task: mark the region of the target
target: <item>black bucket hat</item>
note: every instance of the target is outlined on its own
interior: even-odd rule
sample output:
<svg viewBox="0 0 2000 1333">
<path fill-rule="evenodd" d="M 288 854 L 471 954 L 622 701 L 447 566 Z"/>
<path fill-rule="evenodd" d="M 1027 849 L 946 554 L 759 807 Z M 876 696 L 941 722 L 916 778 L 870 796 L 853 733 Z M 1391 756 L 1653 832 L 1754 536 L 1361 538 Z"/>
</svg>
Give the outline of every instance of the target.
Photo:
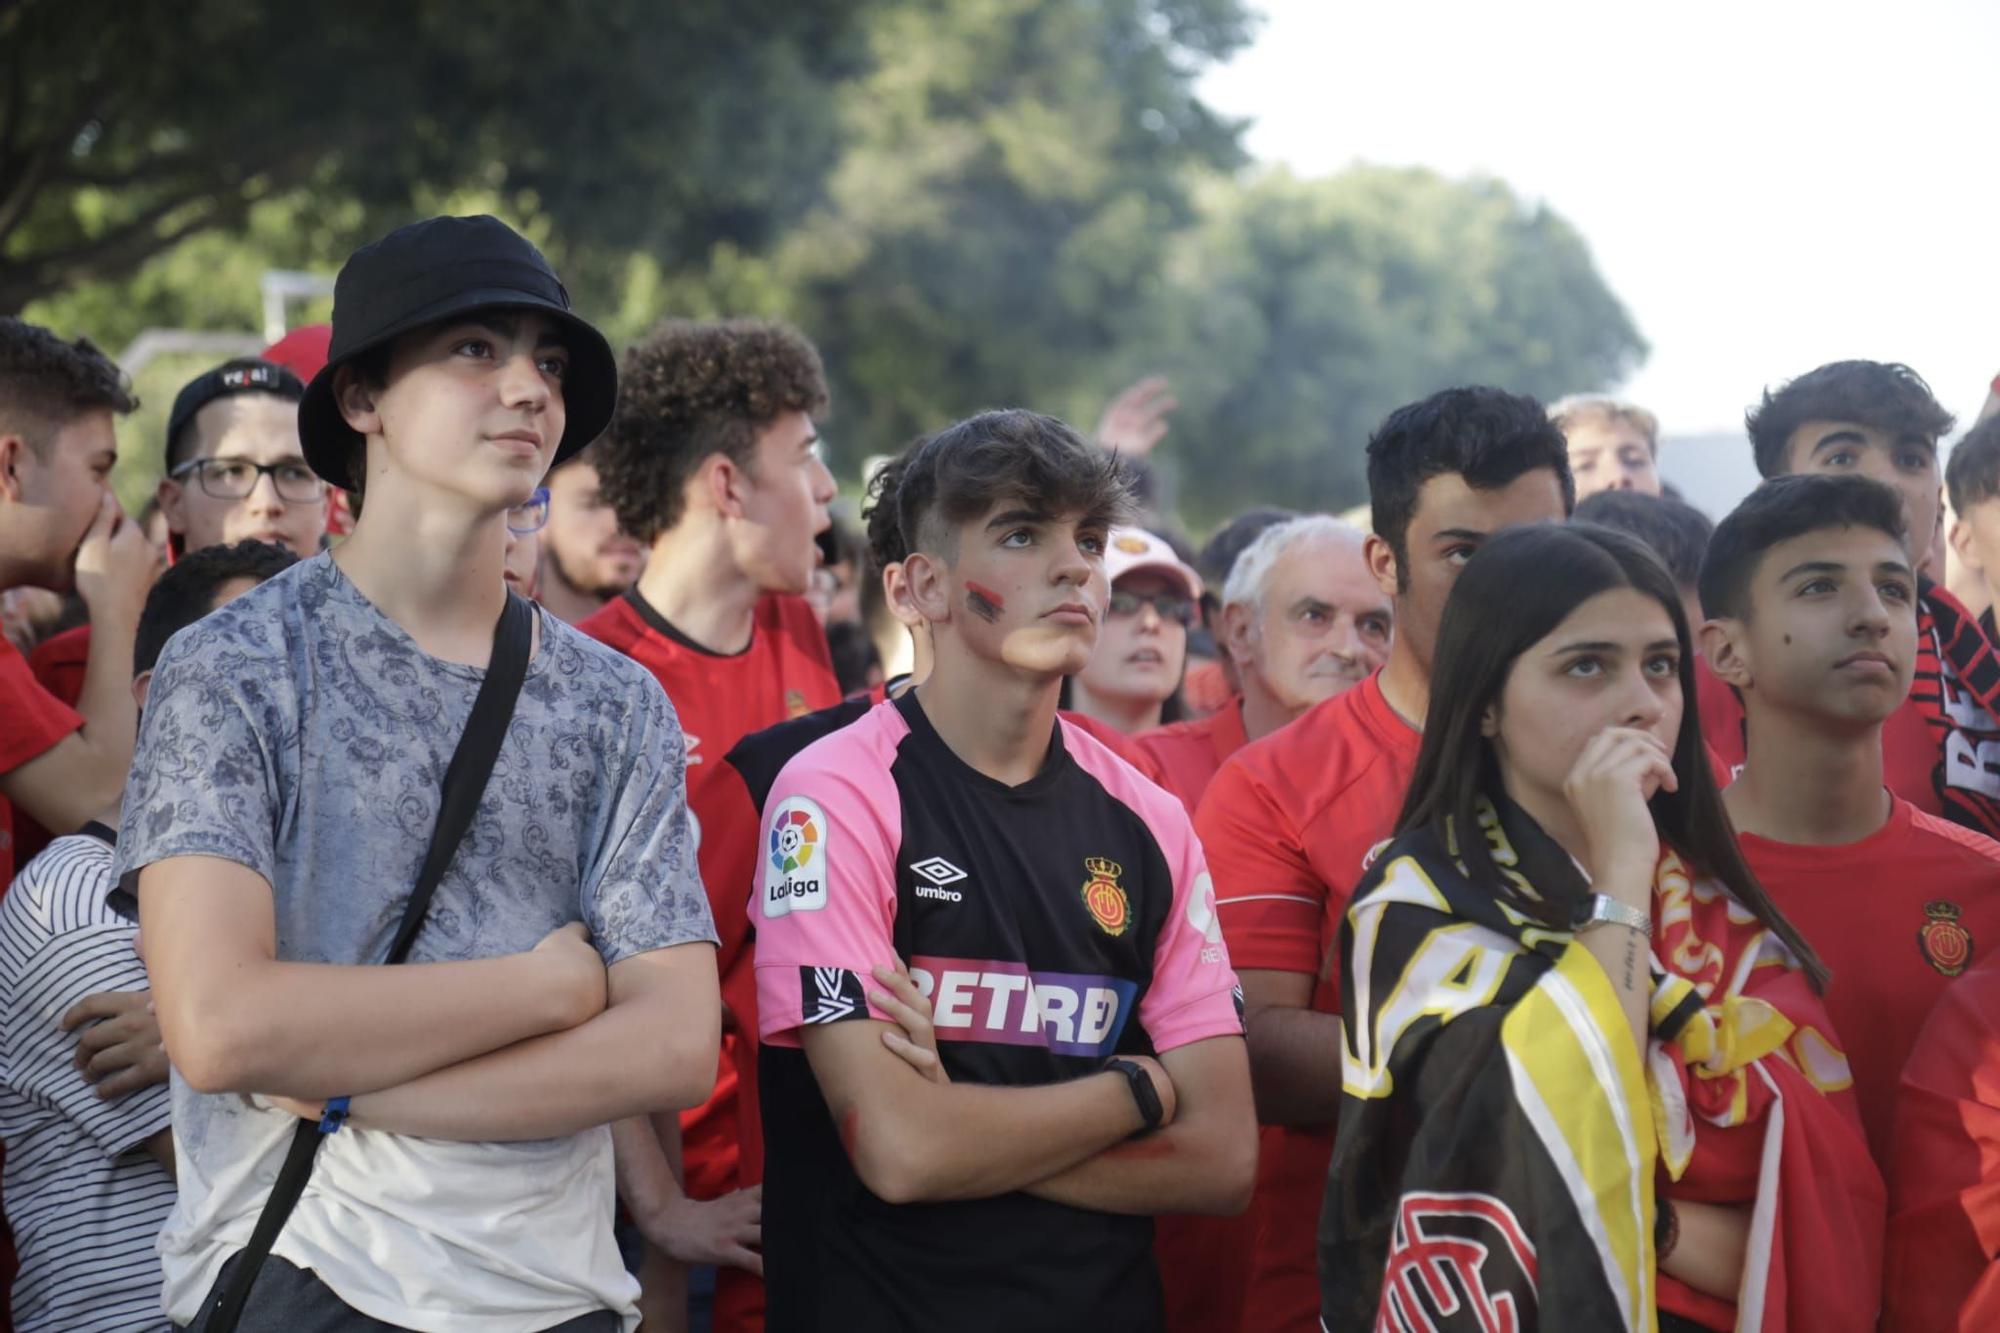
<svg viewBox="0 0 2000 1333">
<path fill-rule="evenodd" d="M 350 486 L 350 455 L 363 440 L 341 416 L 332 390 L 336 370 L 359 355 L 412 330 L 475 311 L 507 308 L 542 311 L 560 326 L 571 354 L 562 386 L 567 425 L 553 460 L 558 464 L 587 446 L 608 424 L 616 402 L 616 358 L 602 334 L 570 310 L 569 295 L 544 257 L 532 244 L 495 217 L 436 217 L 405 226 L 351 254 L 336 278 L 329 359 L 306 388 L 300 411 L 300 435 L 306 460 L 318 475 L 339 487 Z"/>
</svg>

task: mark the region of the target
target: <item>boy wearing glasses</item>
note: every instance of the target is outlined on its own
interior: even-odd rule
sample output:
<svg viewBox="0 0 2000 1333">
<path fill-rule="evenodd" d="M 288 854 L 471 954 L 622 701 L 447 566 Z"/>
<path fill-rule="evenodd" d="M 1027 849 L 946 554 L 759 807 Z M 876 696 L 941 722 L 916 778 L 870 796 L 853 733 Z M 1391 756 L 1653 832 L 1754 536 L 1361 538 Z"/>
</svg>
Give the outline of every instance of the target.
<svg viewBox="0 0 2000 1333">
<path fill-rule="evenodd" d="M 156 494 L 170 530 L 170 549 L 176 558 L 195 550 L 253 539 L 285 546 L 302 560 L 318 553 L 326 528 L 326 485 L 308 466 L 299 439 L 298 408 L 305 386 L 290 369 L 254 357 L 229 361 L 192 380 L 176 397 L 168 426 L 166 470 Z"/>
<path fill-rule="evenodd" d="M 546 485 L 537 488 L 526 502 L 509 511 L 506 517 L 507 539 L 503 570 L 505 580 L 510 590 L 533 601 L 537 594 L 541 533 L 548 521 L 550 510 L 550 490 Z"/>
</svg>

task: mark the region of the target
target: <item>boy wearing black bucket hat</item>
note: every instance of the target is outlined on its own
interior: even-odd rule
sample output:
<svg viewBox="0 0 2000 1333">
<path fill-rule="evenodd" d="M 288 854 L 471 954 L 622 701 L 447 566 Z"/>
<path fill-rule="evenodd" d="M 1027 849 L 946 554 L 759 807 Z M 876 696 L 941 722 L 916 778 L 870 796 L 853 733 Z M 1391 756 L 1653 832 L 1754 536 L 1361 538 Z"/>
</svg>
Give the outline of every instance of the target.
<svg viewBox="0 0 2000 1333">
<path fill-rule="evenodd" d="M 528 500 L 547 468 L 600 433 L 616 392 L 612 354 L 531 245 L 493 218 L 440 218 L 406 227 L 352 255 L 337 280 L 331 356 L 300 402 L 301 444 L 318 476 L 367 493 L 366 509 L 339 550 L 301 563 L 174 638 L 159 660 L 127 798 L 119 869 L 137 875 L 149 971 L 170 1057 L 181 1196 L 160 1240 L 167 1313 L 182 1326 L 255 1328 L 632 1329 L 637 1289 L 613 1245 L 611 1120 L 700 1102 L 715 1071 L 718 1014 L 712 924 L 694 865 L 682 737 L 670 703 L 644 670 L 508 596 L 502 576 L 507 512 Z M 304 1144 L 304 1189 L 256 1264 L 274 1177 L 291 1183 Z"/>
</svg>

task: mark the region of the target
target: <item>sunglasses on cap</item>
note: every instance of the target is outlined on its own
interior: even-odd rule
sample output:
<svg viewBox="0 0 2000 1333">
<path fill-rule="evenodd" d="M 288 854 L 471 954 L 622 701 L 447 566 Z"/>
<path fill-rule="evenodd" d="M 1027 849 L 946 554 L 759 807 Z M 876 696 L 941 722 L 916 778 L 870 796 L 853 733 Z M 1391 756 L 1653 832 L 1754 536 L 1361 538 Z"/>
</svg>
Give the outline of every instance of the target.
<svg viewBox="0 0 2000 1333">
<path fill-rule="evenodd" d="M 1110 594 L 1107 606 L 1108 616 L 1121 618 L 1139 615 L 1144 606 L 1150 605 L 1163 620 L 1176 622 L 1184 627 L 1191 627 L 1195 619 L 1195 603 L 1182 595 L 1165 593 L 1146 595 L 1114 589 Z"/>
</svg>

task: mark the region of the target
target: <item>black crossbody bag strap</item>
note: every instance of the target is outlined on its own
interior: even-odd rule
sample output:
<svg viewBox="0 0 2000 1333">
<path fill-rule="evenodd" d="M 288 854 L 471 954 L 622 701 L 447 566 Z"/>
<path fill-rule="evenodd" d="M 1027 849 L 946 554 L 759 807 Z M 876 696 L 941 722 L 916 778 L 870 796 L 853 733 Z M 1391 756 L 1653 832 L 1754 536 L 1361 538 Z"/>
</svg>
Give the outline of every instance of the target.
<svg viewBox="0 0 2000 1333">
<path fill-rule="evenodd" d="M 403 963 L 426 915 L 431 898 L 476 812 L 496 760 L 526 674 L 532 642 L 532 606 L 512 593 L 496 627 L 489 666 L 443 780 L 441 807 L 422 866 L 384 964 Z M 321 1142 L 334 1127 L 323 1121 L 300 1120 L 280 1171 L 247 1245 L 237 1256 L 206 1324 L 204 1333 L 234 1333 L 258 1273 L 304 1190 Z"/>
</svg>

